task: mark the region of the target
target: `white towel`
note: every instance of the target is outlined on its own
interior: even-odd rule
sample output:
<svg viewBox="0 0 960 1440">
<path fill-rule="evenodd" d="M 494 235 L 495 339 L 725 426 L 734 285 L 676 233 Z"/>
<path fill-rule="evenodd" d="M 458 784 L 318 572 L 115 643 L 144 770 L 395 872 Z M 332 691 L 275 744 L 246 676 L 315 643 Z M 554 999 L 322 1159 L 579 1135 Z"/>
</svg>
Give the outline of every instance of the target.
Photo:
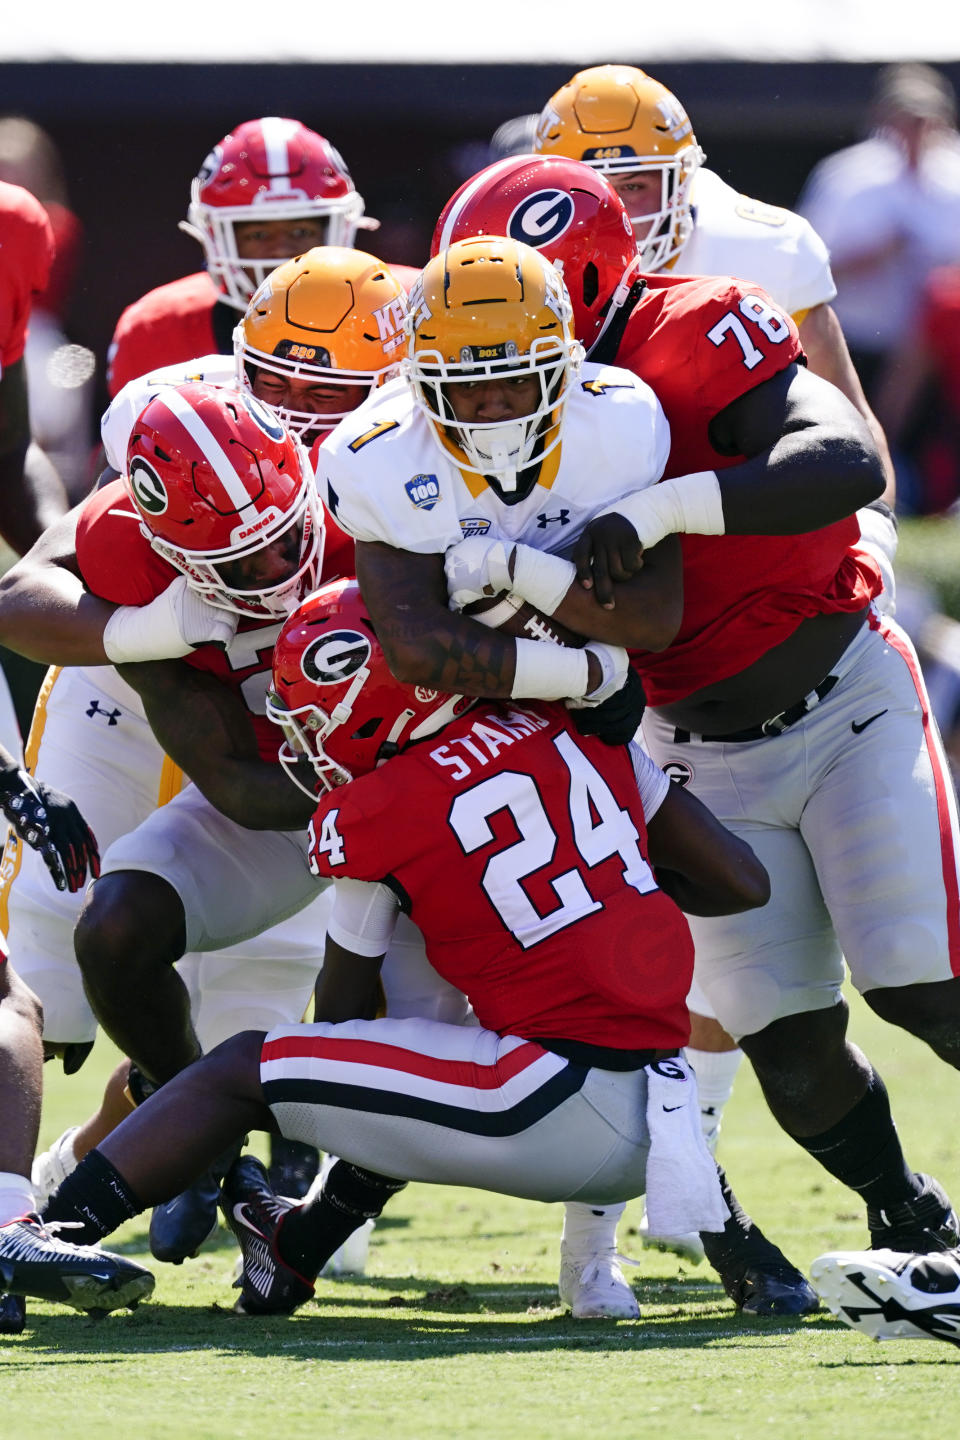
<svg viewBox="0 0 960 1440">
<path fill-rule="evenodd" d="M 730 1214 L 721 1192 L 716 1164 L 707 1147 L 701 1129 L 698 1097 L 694 1073 L 682 1057 L 658 1061 L 645 1067 L 648 1088 L 646 1115 L 651 1142 L 646 1171 L 646 1213 L 651 1235 L 672 1235 L 697 1231 L 720 1232 Z"/>
</svg>

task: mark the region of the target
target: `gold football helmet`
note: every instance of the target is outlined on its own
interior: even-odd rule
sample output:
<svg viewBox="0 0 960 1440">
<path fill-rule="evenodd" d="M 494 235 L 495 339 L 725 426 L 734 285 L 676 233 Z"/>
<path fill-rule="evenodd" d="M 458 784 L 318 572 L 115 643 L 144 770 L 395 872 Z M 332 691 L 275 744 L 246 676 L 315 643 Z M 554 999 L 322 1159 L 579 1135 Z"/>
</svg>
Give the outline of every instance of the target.
<svg viewBox="0 0 960 1440">
<path fill-rule="evenodd" d="M 568 390 L 584 356 L 572 332 L 572 306 L 559 272 L 536 249 L 510 239 L 479 236 L 457 242 L 430 260 L 410 293 L 408 371 L 416 399 L 430 420 L 439 443 L 460 468 L 492 479 L 499 490 L 512 496 L 534 486 L 536 473 L 518 488 L 518 473 L 542 460 L 559 445 Z M 453 404 L 455 386 L 478 387 L 494 381 L 520 382 L 526 379 L 536 380 L 536 397 L 528 413 L 495 422 L 457 418 Z"/>
<path fill-rule="evenodd" d="M 548 101 L 541 114 L 535 138 L 536 152 L 578 159 L 605 173 L 623 198 L 635 230 L 643 271 L 658 271 L 678 256 L 691 232 L 690 189 L 693 177 L 705 158 L 682 104 L 667 88 L 636 67 L 605 64 L 579 72 Z M 659 177 L 659 192 L 650 193 L 637 178 L 643 175 Z"/>
<path fill-rule="evenodd" d="M 362 251 L 340 247 L 319 246 L 279 266 L 260 284 L 233 336 L 238 383 L 249 391 L 259 375 L 265 378 L 257 393 L 271 406 L 292 432 L 301 435 L 320 429 L 330 429 L 398 369 L 404 355 L 406 300 L 405 289 L 382 261 Z M 267 392 L 271 376 L 321 387 L 317 410 L 298 409 L 284 396 L 284 387 L 276 384 L 277 397 Z"/>
</svg>

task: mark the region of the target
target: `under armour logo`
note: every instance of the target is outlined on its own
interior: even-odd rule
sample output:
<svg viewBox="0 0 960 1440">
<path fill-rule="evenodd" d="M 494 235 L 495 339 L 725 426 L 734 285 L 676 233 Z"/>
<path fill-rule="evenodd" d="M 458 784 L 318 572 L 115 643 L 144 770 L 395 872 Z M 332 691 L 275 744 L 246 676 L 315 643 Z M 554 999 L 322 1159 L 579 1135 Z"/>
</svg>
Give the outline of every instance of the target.
<svg viewBox="0 0 960 1440">
<path fill-rule="evenodd" d="M 570 523 L 569 514 L 569 510 L 563 507 L 557 515 L 548 515 L 544 513 L 537 514 L 537 527 L 541 529 L 545 530 L 550 523 L 558 523 L 562 526 Z"/>
<path fill-rule="evenodd" d="M 95 699 L 91 701 L 86 713 L 87 717 L 92 718 L 97 715 L 103 715 L 106 719 L 108 726 L 116 726 L 122 713 L 121 709 L 116 709 L 108 710 L 100 706 L 99 702 Z"/>
</svg>

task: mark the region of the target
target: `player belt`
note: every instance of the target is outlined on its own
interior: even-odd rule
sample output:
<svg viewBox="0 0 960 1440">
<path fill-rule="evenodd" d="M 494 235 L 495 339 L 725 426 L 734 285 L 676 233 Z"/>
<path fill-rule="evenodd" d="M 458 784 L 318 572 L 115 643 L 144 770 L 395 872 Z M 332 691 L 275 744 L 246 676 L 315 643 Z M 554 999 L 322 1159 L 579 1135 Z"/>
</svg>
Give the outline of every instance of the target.
<svg viewBox="0 0 960 1440">
<path fill-rule="evenodd" d="M 679 744 L 692 741 L 730 743 L 750 742 L 775 737 L 783 733 L 813 710 L 827 696 L 841 677 L 831 674 L 799 701 L 758 725 L 735 732 L 723 734 L 699 734 L 678 728 L 674 731 L 674 742 Z"/>
<path fill-rule="evenodd" d="M 660 1060 L 676 1058 L 680 1053 L 677 1049 L 656 1049 L 628 1050 L 599 1046 L 586 1042 L 564 1039 L 535 1037 L 534 1042 L 545 1049 L 577 1064 L 616 1071 L 629 1071 L 636 1070 Z"/>
</svg>

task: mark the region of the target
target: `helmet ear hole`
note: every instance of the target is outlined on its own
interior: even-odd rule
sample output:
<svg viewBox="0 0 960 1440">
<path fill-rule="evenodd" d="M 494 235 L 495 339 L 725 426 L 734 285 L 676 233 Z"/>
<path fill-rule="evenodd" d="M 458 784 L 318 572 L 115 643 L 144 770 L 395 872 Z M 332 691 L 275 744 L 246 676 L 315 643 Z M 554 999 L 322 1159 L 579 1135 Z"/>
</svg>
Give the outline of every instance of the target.
<svg viewBox="0 0 960 1440">
<path fill-rule="evenodd" d="M 373 717 L 355 730 L 351 735 L 351 739 L 358 740 L 370 739 L 377 731 L 383 722 L 382 717 Z"/>
<path fill-rule="evenodd" d="M 582 291 L 584 304 L 588 309 L 593 307 L 598 297 L 599 291 L 599 276 L 597 266 L 592 262 L 588 262 L 585 266 L 583 272 L 583 284 Z"/>
</svg>

